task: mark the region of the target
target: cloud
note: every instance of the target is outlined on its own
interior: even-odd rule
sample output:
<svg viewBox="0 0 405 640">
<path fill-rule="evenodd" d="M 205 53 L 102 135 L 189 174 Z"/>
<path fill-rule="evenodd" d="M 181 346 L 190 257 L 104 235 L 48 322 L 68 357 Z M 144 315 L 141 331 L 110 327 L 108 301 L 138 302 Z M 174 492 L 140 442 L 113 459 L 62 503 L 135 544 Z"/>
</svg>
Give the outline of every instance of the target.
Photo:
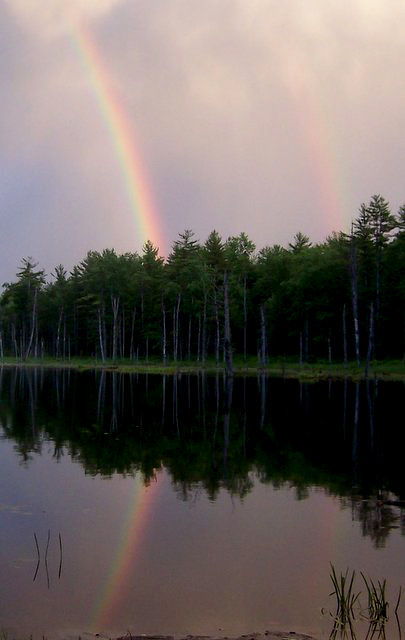
<svg viewBox="0 0 405 640">
<path fill-rule="evenodd" d="M 111 11 L 123 2 L 123 0 L 67 0 L 23 0 L 6 0 L 10 10 L 17 20 L 24 28 L 33 32 L 38 36 L 47 38 L 57 36 L 69 30 L 71 24 L 80 21 L 90 21 L 104 17 Z"/>
<path fill-rule="evenodd" d="M 1 190 L 3 218 L 14 215 L 13 222 L 4 221 L 3 229 L 12 228 L 15 239 L 26 221 L 32 232 L 17 249 L 13 269 L 22 255 L 47 256 L 54 264 L 82 258 L 85 249 L 115 245 L 118 250 L 139 250 L 114 146 L 92 86 L 91 73 L 72 44 L 71 23 L 84 22 L 94 42 L 117 100 L 138 137 L 139 151 L 157 200 L 162 227 L 166 227 L 168 247 L 182 229 L 190 226 L 202 240 L 215 227 L 224 236 L 246 231 L 258 245 L 289 241 L 299 228 L 316 242 L 335 228 L 347 228 L 360 203 L 378 191 L 395 203 L 403 200 L 401 171 L 405 148 L 400 132 L 405 128 L 403 64 L 405 57 L 404 0 L 253 0 L 61 0 L 7 0 L 8 14 L 0 4 L 4 36 L 0 45 L 0 78 L 2 89 L 2 119 L 0 123 Z M 338 218 L 330 215 L 328 193 L 332 204 L 342 203 Z"/>
</svg>

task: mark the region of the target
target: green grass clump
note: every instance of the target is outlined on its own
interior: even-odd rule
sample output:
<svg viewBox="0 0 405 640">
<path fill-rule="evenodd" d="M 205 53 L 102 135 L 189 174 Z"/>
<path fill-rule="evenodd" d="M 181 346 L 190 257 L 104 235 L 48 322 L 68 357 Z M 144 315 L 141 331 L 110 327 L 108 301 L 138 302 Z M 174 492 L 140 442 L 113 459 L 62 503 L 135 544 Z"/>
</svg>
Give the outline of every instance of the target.
<svg viewBox="0 0 405 640">
<path fill-rule="evenodd" d="M 368 626 L 365 640 L 375 638 L 386 640 L 385 626 L 389 619 L 388 614 L 389 605 L 386 594 L 386 580 L 374 582 L 371 578 L 367 578 L 361 571 L 362 578 L 366 589 L 368 602 L 366 608 L 361 605 L 361 592 L 354 589 L 355 577 L 355 570 L 350 575 L 348 570 L 338 576 L 332 563 L 330 576 L 334 589 L 329 596 L 335 596 L 336 604 L 336 610 L 334 614 L 330 614 L 333 619 L 333 625 L 330 635 L 330 640 L 334 640 L 338 637 L 343 639 L 352 640 L 357 640 L 354 624 L 357 618 L 367 622 Z M 397 637 L 401 638 L 401 629 L 398 615 L 398 611 L 401 598 L 401 588 L 400 588 L 394 611 L 399 634 Z"/>
</svg>

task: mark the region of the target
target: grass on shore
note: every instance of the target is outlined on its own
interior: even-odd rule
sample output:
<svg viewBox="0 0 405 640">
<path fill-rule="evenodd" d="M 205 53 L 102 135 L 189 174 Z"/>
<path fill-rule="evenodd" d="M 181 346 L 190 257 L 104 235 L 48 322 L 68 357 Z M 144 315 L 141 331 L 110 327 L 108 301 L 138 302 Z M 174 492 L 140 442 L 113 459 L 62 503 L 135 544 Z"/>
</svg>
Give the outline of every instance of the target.
<svg viewBox="0 0 405 640">
<path fill-rule="evenodd" d="M 24 360 L 11 357 L 7 357 L 0 360 L 0 366 L 27 367 L 68 368 L 79 370 L 88 370 L 101 369 L 129 373 L 173 374 L 178 373 L 196 373 L 203 372 L 212 374 L 225 371 L 223 363 L 216 365 L 215 361 L 209 360 L 204 363 L 194 360 L 173 361 L 169 360 L 164 364 L 160 359 L 138 360 L 122 359 L 102 361 L 94 358 L 76 358 L 66 359 L 46 357 L 31 358 Z M 301 364 L 292 358 L 284 359 L 270 359 L 265 366 L 260 365 L 255 358 L 249 357 L 245 363 L 241 357 L 234 357 L 234 376 L 258 375 L 262 374 L 275 377 L 297 378 L 301 380 L 314 381 L 325 379 L 345 379 L 360 380 L 366 377 L 364 366 L 358 367 L 356 362 L 342 363 L 331 363 L 321 360 L 314 362 Z M 405 362 L 398 360 L 387 360 L 385 361 L 371 361 L 367 377 L 391 380 L 405 380 Z"/>
</svg>

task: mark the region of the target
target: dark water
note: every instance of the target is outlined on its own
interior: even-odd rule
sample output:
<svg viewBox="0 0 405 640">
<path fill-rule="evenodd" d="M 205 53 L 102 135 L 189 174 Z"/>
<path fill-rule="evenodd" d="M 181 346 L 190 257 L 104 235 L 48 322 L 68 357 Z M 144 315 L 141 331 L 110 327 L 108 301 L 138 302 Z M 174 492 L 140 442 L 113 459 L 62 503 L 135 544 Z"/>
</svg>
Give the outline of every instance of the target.
<svg viewBox="0 0 405 640">
<path fill-rule="evenodd" d="M 405 497 L 403 412 L 405 389 L 403 383 L 327 382 L 306 385 L 293 380 L 257 378 L 235 379 L 232 386 L 221 376 L 150 376 L 2 368 L 0 376 L 0 629 L 12 635 L 54 638 L 90 634 L 160 633 L 231 634 L 278 629 L 301 631 L 328 638 L 332 621 L 320 608 L 334 609 L 329 573 L 331 561 L 339 572 L 351 568 L 368 574 L 375 580 L 387 578 L 389 599 L 395 602 L 400 584 L 405 585 L 405 511 L 397 502 Z M 389 622 L 389 638 L 398 638 L 397 627 Z"/>
</svg>

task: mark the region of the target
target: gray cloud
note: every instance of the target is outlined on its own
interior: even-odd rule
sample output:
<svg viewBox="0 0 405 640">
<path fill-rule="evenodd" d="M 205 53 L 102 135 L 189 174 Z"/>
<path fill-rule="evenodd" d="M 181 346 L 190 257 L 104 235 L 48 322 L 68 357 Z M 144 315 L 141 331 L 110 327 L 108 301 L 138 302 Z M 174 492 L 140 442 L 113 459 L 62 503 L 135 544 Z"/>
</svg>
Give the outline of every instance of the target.
<svg viewBox="0 0 405 640">
<path fill-rule="evenodd" d="M 179 232 L 190 226 L 203 241 L 214 227 L 225 236 L 245 230 L 260 247 L 275 242 L 287 243 L 299 228 L 317 241 L 334 229 L 347 229 L 361 202 L 378 191 L 390 200 L 394 209 L 405 200 L 402 190 L 405 143 L 401 133 L 405 126 L 403 61 L 405 57 L 404 8 L 403 0 L 333 0 L 325 4 L 324 0 L 221 0 L 163 0 L 158 3 L 145 0 L 77 0 L 67 4 L 62 0 L 9 0 L 2 22 L 5 26 L 0 71 L 3 90 L 1 132 L 1 215 L 7 243 L 0 266 L 8 279 L 23 255 L 32 254 L 49 270 L 60 261 L 71 267 L 89 249 L 115 245 L 118 251 L 141 249 L 142 239 L 137 238 L 116 155 L 86 72 L 72 44 L 71 25 L 81 21 L 93 35 L 114 89 L 136 132 L 140 150 L 158 205 L 167 251 Z"/>
</svg>

